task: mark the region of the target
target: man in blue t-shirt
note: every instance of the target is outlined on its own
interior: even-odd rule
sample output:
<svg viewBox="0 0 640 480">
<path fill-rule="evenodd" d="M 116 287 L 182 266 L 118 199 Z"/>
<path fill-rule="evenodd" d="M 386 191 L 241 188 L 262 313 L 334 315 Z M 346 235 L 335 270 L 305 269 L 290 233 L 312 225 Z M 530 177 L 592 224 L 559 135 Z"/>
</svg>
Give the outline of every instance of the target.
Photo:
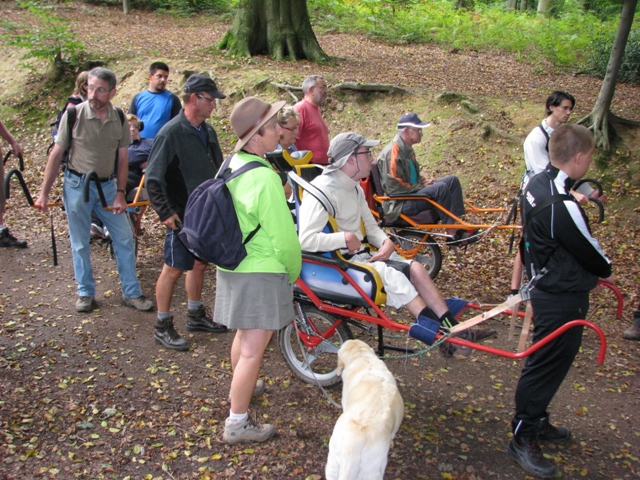
<svg viewBox="0 0 640 480">
<path fill-rule="evenodd" d="M 146 138 L 153 139 L 161 128 L 171 119 L 175 117 L 181 109 L 181 104 L 180 100 L 177 96 L 166 89 L 169 73 L 169 69 L 168 65 L 162 62 L 155 62 L 150 65 L 149 72 L 149 82 L 148 89 L 141 92 L 135 95 L 132 100 L 129 109 L 129 113 L 136 115 L 144 124 L 144 131 L 140 133 L 142 138 Z"/>
</svg>

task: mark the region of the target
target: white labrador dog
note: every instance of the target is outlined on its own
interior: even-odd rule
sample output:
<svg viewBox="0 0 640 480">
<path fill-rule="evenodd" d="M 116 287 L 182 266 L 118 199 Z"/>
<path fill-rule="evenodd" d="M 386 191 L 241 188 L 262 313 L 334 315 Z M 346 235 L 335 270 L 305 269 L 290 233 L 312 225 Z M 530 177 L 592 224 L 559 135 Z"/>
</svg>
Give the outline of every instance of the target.
<svg viewBox="0 0 640 480">
<path fill-rule="evenodd" d="M 342 400 L 343 412 L 336 423 L 329 444 L 329 453 L 325 473 L 327 480 L 383 480 L 390 444 L 400 426 L 404 413 L 403 400 L 397 388 L 395 379 L 382 360 L 378 358 L 372 348 L 360 340 L 347 340 L 338 351 L 338 368 L 343 381 Z"/>
</svg>

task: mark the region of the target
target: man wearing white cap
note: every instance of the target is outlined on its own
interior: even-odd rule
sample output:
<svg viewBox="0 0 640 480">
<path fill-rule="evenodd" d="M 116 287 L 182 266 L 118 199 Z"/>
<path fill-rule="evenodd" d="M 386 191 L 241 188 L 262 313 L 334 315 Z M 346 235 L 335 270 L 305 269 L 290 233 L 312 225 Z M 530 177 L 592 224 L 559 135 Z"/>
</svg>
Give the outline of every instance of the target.
<svg viewBox="0 0 640 480">
<path fill-rule="evenodd" d="M 335 209 L 335 218 L 339 231 L 335 233 L 324 233 L 323 229 L 327 223 L 329 214 L 323 205 L 313 195 L 307 195 L 302 202 L 299 215 L 299 237 L 303 251 L 320 252 L 339 250 L 353 262 L 372 265 L 381 276 L 387 296 L 387 305 L 397 309 L 406 306 L 414 317 L 426 316 L 447 327 L 457 324 L 440 293 L 424 268 L 417 262 L 412 262 L 397 254 L 393 242 L 378 225 L 369 208 L 363 191 L 358 180 L 368 177 L 374 160 L 369 147 L 379 145 L 379 140 L 369 140 L 354 132 L 338 134 L 330 143 L 328 154 L 329 163 L 321 176 L 317 177 L 312 183 L 323 192 Z M 439 347 L 444 356 L 462 358 L 467 357 L 473 352 L 467 347 L 445 343 Z M 477 341 L 495 335 L 495 329 L 474 329 L 463 332 L 459 337 L 472 341 Z M 409 278 L 393 266 L 408 265 Z M 363 244 L 365 235 L 369 244 L 377 248 L 377 252 L 371 252 L 367 245 Z M 359 228 L 364 221 L 364 233 Z M 385 262 L 392 260 L 391 266 Z"/>
<path fill-rule="evenodd" d="M 415 113 L 409 113 L 402 116 L 398 123 L 398 133 L 394 138 L 383 150 L 378 157 L 378 165 L 383 191 L 388 195 L 420 194 L 433 200 L 458 217 L 463 217 L 465 213 L 462 188 L 457 176 L 451 175 L 438 179 L 428 179 L 420 175 L 420 166 L 417 161 L 412 146 L 421 142 L 424 128 L 430 127 L 430 123 L 423 123 Z M 392 222 L 396 220 L 401 213 L 414 217 L 427 210 L 431 210 L 440 221 L 445 224 L 457 223 L 454 219 L 424 200 L 399 201 L 384 201 L 383 207 L 387 221 Z M 470 237 L 469 233 L 464 230 L 452 229 L 450 232 L 456 243 L 463 245 L 477 241 L 477 237 Z M 419 221 L 423 223 L 432 223 L 436 220 Z"/>
</svg>

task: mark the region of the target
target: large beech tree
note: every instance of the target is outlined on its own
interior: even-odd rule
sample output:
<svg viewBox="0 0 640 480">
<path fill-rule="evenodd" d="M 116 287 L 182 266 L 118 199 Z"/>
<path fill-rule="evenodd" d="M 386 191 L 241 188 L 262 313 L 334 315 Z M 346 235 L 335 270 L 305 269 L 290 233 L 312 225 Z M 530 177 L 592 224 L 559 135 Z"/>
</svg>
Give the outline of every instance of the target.
<svg viewBox="0 0 640 480">
<path fill-rule="evenodd" d="M 613 44 L 604 80 L 595 105 L 591 113 L 577 123 L 588 125 L 593 131 L 597 147 L 607 151 L 611 149 L 611 140 L 616 134 L 612 121 L 634 125 L 640 125 L 640 123 L 634 121 L 623 119 L 611 113 L 610 109 L 616 86 L 617 80 L 629 34 L 631 29 L 638 0 L 624 0 L 620 21 Z"/>
<path fill-rule="evenodd" d="M 226 49 L 229 54 L 240 56 L 268 55 L 278 60 L 290 59 L 295 60 L 305 59 L 316 62 L 323 62 L 329 58 L 321 48 L 312 29 L 307 8 L 306 0 L 239 0 L 237 13 L 234 21 L 230 29 L 218 45 L 219 49 Z"/>
</svg>

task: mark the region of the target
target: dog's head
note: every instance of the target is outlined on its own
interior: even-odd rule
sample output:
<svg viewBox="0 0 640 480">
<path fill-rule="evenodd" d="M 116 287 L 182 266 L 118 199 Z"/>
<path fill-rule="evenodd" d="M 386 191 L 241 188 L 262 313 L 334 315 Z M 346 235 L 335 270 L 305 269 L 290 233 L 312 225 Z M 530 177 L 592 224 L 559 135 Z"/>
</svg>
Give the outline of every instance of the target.
<svg viewBox="0 0 640 480">
<path fill-rule="evenodd" d="M 338 364 L 337 375 L 341 375 L 345 367 L 347 367 L 352 360 L 367 354 L 376 356 L 373 349 L 368 345 L 360 340 L 346 340 L 338 351 Z"/>
</svg>

